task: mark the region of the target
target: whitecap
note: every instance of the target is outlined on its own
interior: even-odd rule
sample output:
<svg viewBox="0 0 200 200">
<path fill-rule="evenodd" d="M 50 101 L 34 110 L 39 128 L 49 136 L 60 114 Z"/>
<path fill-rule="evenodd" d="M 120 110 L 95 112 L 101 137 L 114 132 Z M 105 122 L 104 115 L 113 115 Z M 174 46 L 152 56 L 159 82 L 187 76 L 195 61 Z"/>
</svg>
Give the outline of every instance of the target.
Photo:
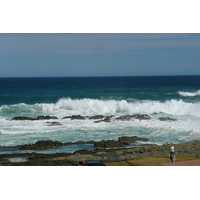
<svg viewBox="0 0 200 200">
<path fill-rule="evenodd" d="M 87 99 L 81 99 L 61 98 L 57 103 L 53 104 L 37 104 L 42 108 L 43 112 L 53 114 L 59 117 L 62 117 L 72 115 L 83 115 L 87 116 L 98 115 L 111 115 L 120 116 L 124 115 L 143 114 L 148 114 L 150 115 L 156 113 L 164 113 L 170 115 L 187 115 L 196 116 L 200 117 L 200 102 L 193 103 L 185 102 L 182 100 L 178 100 L 174 99 L 163 102 L 157 101 L 147 100 L 141 101 L 135 100 L 131 102 L 124 100 L 116 101 L 118 100 L 109 100 Z"/>
<path fill-rule="evenodd" d="M 188 97 L 200 96 L 200 90 L 199 90 L 195 92 L 184 92 L 180 91 L 177 93 L 181 96 Z"/>
</svg>

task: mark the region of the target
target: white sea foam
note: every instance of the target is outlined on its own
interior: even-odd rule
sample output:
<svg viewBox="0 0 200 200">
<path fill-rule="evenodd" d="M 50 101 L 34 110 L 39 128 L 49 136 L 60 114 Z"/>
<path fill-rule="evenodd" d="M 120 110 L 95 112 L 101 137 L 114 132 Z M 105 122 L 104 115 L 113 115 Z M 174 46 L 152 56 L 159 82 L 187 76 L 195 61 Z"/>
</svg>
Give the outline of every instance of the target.
<svg viewBox="0 0 200 200">
<path fill-rule="evenodd" d="M 188 97 L 200 96 L 200 90 L 199 90 L 195 92 L 184 92 L 180 91 L 177 93 L 181 96 Z"/>
<path fill-rule="evenodd" d="M 46 139 L 56 140 L 64 142 L 82 140 L 87 141 L 91 140 L 114 139 L 122 135 L 135 135 L 145 137 L 152 139 L 151 141 L 166 142 L 173 142 L 179 140 L 176 138 L 190 140 L 198 138 L 200 134 L 200 127 L 199 123 L 200 117 L 200 102 L 192 103 L 185 102 L 182 100 L 171 100 L 163 102 L 155 101 L 121 100 L 111 100 L 79 99 L 63 98 L 54 104 L 36 104 L 31 106 L 24 104 L 20 114 L 21 104 L 18 108 L 18 113 L 11 114 L 17 116 L 24 116 L 53 115 L 58 117 L 59 119 L 55 120 L 62 124 L 61 126 L 48 126 L 47 121 L 45 120 L 27 121 L 19 121 L 9 120 L 11 117 L 0 117 L 0 129 L 1 135 L 0 146 L 9 145 L 13 146 L 14 145 L 37 142 L 37 140 Z M 78 120 L 62 119 L 63 116 L 76 115 L 91 116 L 100 114 L 105 115 L 113 115 L 115 116 L 110 123 L 94 123 L 93 120 Z M 113 119 L 118 116 L 126 115 L 128 114 L 147 114 L 151 116 L 151 120 L 141 120 L 134 119 L 130 121 L 121 121 Z M 171 122 L 167 121 L 160 121 L 157 117 L 168 116 L 178 119 L 175 121 Z M 7 106 L 6 109 L 2 109 L 3 114 L 7 113 L 10 114 L 13 110 L 13 106 Z M 17 136 L 19 139 L 13 139 L 13 135 Z M 192 132 L 195 134 L 188 134 Z"/>
<path fill-rule="evenodd" d="M 112 115 L 117 116 L 137 114 L 149 114 L 149 115 L 157 113 L 164 113 L 168 115 L 180 115 L 193 116 L 200 117 L 200 102 L 190 103 L 192 102 L 186 102 L 182 100 L 176 100 L 174 99 L 163 102 L 159 101 L 145 100 L 141 101 L 137 100 L 128 101 L 124 100 L 109 100 L 87 99 L 81 99 L 62 98 L 58 102 L 49 104 L 43 103 L 32 105 L 23 104 L 6 106 L 0 106 L 0 119 L 8 119 L 13 117 L 20 116 L 36 117 L 40 115 L 53 115 L 61 118 L 66 116 L 75 115 L 93 116 L 94 115 Z"/>
<path fill-rule="evenodd" d="M 74 100 L 70 98 L 62 98 L 57 103 L 53 104 L 37 104 L 42 107 L 43 112 L 50 113 L 54 114 L 61 117 L 68 115 L 78 115 L 76 114 L 84 115 L 88 115 L 88 116 L 101 114 L 104 115 L 115 115 L 115 116 L 131 114 L 144 114 L 165 113 L 171 115 L 187 115 L 196 116 L 200 117 L 200 102 L 194 103 L 185 102 L 181 100 L 171 100 L 163 102 L 157 101 L 138 101 L 128 102 L 125 100 L 118 101 L 114 100 L 106 100 L 84 99 L 76 99 Z"/>
</svg>

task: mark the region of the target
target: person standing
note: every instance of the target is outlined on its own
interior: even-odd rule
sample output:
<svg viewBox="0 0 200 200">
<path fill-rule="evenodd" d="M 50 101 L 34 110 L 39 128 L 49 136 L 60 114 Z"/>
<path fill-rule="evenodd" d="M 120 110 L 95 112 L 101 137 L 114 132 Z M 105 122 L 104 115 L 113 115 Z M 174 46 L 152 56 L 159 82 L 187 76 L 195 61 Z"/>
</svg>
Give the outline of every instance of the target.
<svg viewBox="0 0 200 200">
<path fill-rule="evenodd" d="M 172 166 L 174 166 L 175 158 L 175 149 L 173 145 L 170 147 L 170 157 L 172 164 Z"/>
</svg>

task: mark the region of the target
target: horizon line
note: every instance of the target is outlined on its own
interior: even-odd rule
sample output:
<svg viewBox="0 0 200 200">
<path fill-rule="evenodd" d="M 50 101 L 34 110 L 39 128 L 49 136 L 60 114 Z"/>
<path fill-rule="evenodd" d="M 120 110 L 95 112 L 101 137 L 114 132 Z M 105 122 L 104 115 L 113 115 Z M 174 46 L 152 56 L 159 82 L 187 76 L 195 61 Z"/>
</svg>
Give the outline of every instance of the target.
<svg viewBox="0 0 200 200">
<path fill-rule="evenodd" d="M 115 78 L 120 77 L 165 77 L 169 76 L 167 77 L 174 76 L 200 76 L 200 75 L 131 75 L 127 76 L 129 75 L 117 76 L 113 75 L 113 76 L 111 75 L 107 75 L 109 76 L 16 76 L 0 77 L 1 79 L 6 78 L 103 78 L 105 77 L 110 78 L 114 77 L 112 78 L 117 77 Z"/>
</svg>

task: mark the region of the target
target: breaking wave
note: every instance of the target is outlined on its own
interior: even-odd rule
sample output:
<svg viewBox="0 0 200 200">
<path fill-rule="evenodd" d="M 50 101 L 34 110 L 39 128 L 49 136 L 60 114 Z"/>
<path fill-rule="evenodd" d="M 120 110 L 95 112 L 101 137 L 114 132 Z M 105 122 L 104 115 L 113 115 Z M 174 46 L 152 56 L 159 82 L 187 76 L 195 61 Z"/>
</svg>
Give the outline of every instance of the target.
<svg viewBox="0 0 200 200">
<path fill-rule="evenodd" d="M 135 101 L 129 102 L 125 100 L 118 101 L 114 100 L 108 100 L 86 99 L 76 99 L 74 100 L 70 98 L 64 98 L 59 100 L 56 104 L 39 104 L 39 106 L 42 106 L 43 111 L 46 112 L 55 113 L 65 115 L 77 114 L 84 115 L 94 115 L 98 114 L 107 115 L 115 115 L 138 114 L 145 114 L 164 113 L 172 115 L 185 115 L 200 116 L 200 103 L 191 103 L 185 102 L 181 100 L 171 100 L 163 102 L 157 101 Z"/>
<path fill-rule="evenodd" d="M 200 96 L 200 90 L 199 90 L 195 92 L 184 92 L 180 91 L 177 93 L 181 96 L 188 97 Z"/>
<path fill-rule="evenodd" d="M 117 116 L 137 114 L 147 114 L 164 113 L 170 115 L 187 115 L 200 117 L 200 102 L 194 103 L 185 102 L 182 100 L 169 100 L 164 102 L 147 100 L 140 101 L 138 100 L 126 101 L 128 100 L 109 100 L 87 99 L 80 99 L 62 98 L 56 103 L 46 104 L 48 103 L 42 103 L 31 105 L 26 104 L 6 105 L 0 107 L 0 117 L 4 117 L 27 116 L 35 117 L 41 115 L 53 115 L 58 117 L 62 117 L 72 115 L 82 115 L 86 116 L 99 115 L 99 114 L 104 115 L 113 115 Z"/>
</svg>

